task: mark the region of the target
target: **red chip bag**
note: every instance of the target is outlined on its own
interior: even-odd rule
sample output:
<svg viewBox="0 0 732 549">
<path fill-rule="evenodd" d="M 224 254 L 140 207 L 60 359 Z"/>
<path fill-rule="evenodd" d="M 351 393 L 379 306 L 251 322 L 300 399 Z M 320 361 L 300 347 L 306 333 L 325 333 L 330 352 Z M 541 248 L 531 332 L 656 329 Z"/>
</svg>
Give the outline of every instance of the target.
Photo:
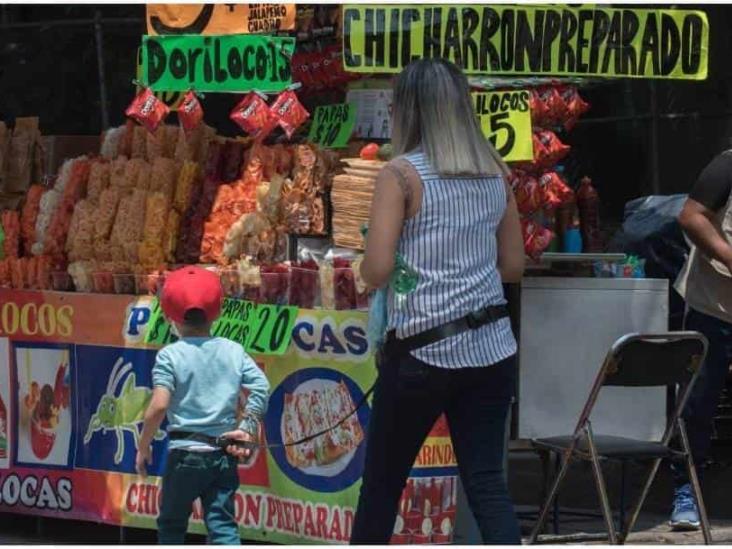
<svg viewBox="0 0 732 549">
<path fill-rule="evenodd" d="M 285 132 L 289 139 L 302 124 L 309 118 L 310 114 L 303 106 L 298 99 L 296 94 L 291 90 L 287 90 L 279 95 L 270 108 L 273 115 L 277 117 L 279 124 Z"/>
<path fill-rule="evenodd" d="M 531 176 L 522 176 L 515 181 L 514 192 L 519 212 L 523 215 L 529 215 L 539 210 L 543 205 L 544 194 L 542 193 L 542 189 L 537 179 Z"/>
<path fill-rule="evenodd" d="M 525 250 L 526 255 L 534 259 L 538 259 L 541 255 L 550 245 L 555 236 L 551 230 L 539 224 L 532 220 L 522 219 L 521 224 Z"/>
<path fill-rule="evenodd" d="M 546 117 L 546 112 L 544 103 L 541 98 L 539 91 L 536 89 L 532 89 L 530 93 L 530 98 L 529 102 L 532 122 L 534 126 L 541 127 Z"/>
<path fill-rule="evenodd" d="M 157 99 L 150 88 L 145 88 L 134 99 L 125 112 L 126 115 L 139 123 L 148 129 L 151 133 L 154 132 L 170 112 L 169 108 L 164 102 Z"/>
<path fill-rule="evenodd" d="M 565 104 L 566 110 L 566 118 L 564 122 L 565 129 L 569 131 L 573 128 L 580 116 L 587 112 L 591 106 L 581 98 L 576 87 L 566 87 L 562 93 L 562 98 Z"/>
<path fill-rule="evenodd" d="M 203 110 L 199 100 L 195 93 L 192 91 L 188 91 L 185 95 L 178 109 L 178 117 L 181 125 L 185 132 L 190 132 L 199 126 L 203 119 Z"/>
<path fill-rule="evenodd" d="M 559 124 L 564 119 L 565 113 L 565 104 L 558 90 L 554 87 L 549 87 L 539 91 L 539 99 L 543 106 L 543 115 L 539 126 L 544 127 L 549 127 Z"/>
<path fill-rule="evenodd" d="M 544 173 L 539 180 L 545 208 L 554 209 L 562 205 L 571 201 L 574 193 L 565 183 L 557 173 L 552 171 Z"/>
<path fill-rule="evenodd" d="M 549 130 L 544 130 L 536 132 L 535 136 L 541 145 L 539 154 L 537 154 L 536 147 L 536 140 L 534 144 L 535 149 L 534 153 L 535 163 L 541 167 L 548 167 L 555 164 L 564 158 L 569 152 L 571 147 L 561 142 L 554 132 Z"/>
<path fill-rule="evenodd" d="M 233 109 L 230 114 L 230 119 L 234 122 L 244 131 L 249 134 L 258 141 L 265 139 L 277 125 L 277 119 L 272 112 L 263 98 L 257 92 L 250 92 Z"/>
</svg>

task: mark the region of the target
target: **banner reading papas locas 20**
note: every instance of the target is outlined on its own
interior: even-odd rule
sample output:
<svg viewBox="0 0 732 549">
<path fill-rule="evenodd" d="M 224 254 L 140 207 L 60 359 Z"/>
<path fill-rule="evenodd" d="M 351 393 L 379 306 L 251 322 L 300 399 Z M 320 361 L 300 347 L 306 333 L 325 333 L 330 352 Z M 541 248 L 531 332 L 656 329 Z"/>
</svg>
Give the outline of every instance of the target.
<svg viewBox="0 0 732 549">
<path fill-rule="evenodd" d="M 709 34 L 708 21 L 705 12 L 686 10 L 608 9 L 531 6 L 366 6 L 346 5 L 343 12 L 344 67 L 350 72 L 398 72 L 412 60 L 425 57 L 450 59 L 470 74 L 543 75 L 685 79 L 702 80 L 706 78 Z"/>
</svg>

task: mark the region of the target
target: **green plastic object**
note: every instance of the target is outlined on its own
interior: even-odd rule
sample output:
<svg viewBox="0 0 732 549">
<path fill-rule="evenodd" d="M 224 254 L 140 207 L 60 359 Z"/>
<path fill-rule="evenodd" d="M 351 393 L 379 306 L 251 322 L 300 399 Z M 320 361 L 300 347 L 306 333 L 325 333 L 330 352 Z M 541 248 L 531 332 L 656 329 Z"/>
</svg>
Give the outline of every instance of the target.
<svg viewBox="0 0 732 549">
<path fill-rule="evenodd" d="M 415 290 L 418 284 L 419 278 L 417 273 L 409 266 L 401 255 L 397 252 L 395 258 L 395 266 L 390 278 L 389 285 L 395 293 L 405 295 Z M 361 232 L 365 239 L 369 228 L 365 225 L 361 228 Z"/>
</svg>

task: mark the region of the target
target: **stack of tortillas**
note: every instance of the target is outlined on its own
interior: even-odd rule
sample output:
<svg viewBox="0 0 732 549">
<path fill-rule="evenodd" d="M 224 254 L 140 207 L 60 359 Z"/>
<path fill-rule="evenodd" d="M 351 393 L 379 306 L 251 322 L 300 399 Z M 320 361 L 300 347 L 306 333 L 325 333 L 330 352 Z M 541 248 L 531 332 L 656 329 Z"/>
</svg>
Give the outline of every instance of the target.
<svg viewBox="0 0 732 549">
<path fill-rule="evenodd" d="M 364 242 L 361 232 L 361 227 L 368 221 L 370 208 L 376 177 L 385 163 L 381 161 L 363 160 L 356 158 L 346 158 L 341 161 L 346 165 L 344 169 L 345 173 L 334 177 L 331 191 L 333 239 L 336 246 L 360 250 L 364 250 Z"/>
</svg>

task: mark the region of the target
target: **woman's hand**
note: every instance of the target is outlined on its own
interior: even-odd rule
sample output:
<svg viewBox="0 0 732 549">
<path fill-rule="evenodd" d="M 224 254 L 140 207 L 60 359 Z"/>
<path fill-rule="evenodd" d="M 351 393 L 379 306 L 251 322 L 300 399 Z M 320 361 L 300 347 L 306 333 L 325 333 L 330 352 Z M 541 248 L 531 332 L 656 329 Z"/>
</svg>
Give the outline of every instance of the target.
<svg viewBox="0 0 732 549">
<path fill-rule="evenodd" d="M 140 447 L 137 452 L 135 462 L 135 468 L 138 474 L 143 478 L 147 478 L 147 466 L 152 464 L 152 454 L 151 447 L 149 446 L 140 445 Z"/>
</svg>

